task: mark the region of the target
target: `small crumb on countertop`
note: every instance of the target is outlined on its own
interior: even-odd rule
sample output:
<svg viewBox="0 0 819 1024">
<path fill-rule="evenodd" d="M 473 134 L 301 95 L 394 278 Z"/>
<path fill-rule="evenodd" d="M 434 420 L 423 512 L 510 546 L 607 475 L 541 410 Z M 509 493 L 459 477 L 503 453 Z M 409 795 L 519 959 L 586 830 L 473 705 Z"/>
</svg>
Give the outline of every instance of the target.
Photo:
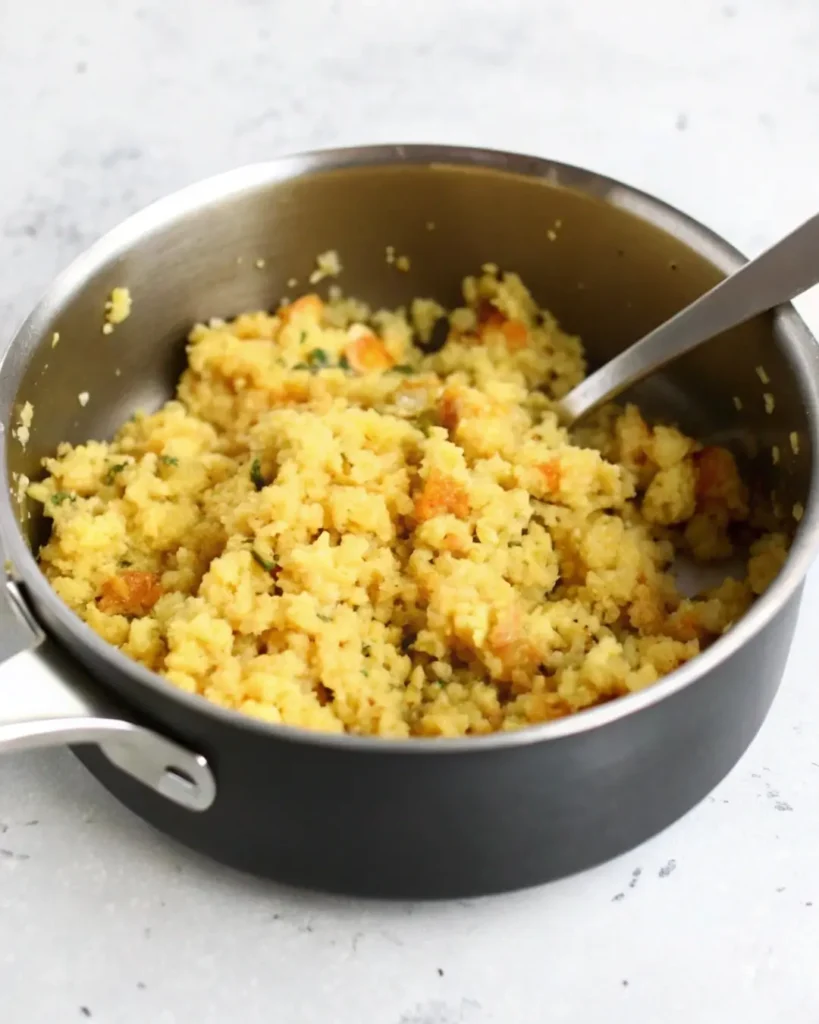
<svg viewBox="0 0 819 1024">
<path fill-rule="evenodd" d="M 85 407 L 89 400 L 90 396 L 89 392 L 85 391 L 86 392 L 81 392 L 78 396 L 78 400 L 81 406 Z"/>
<path fill-rule="evenodd" d="M 395 260 L 395 248 L 391 245 L 387 245 L 385 250 L 386 256 L 386 262 L 389 264 L 394 264 Z"/>
<path fill-rule="evenodd" d="M 789 436 L 790 443 L 792 451 L 794 455 L 798 455 L 800 451 L 800 446 L 799 435 L 797 431 L 792 431 Z"/>
<path fill-rule="evenodd" d="M 22 448 L 25 449 L 30 437 L 30 430 L 33 419 L 34 409 L 32 404 L 27 401 L 22 407 L 19 417 L 18 426 L 12 431 L 12 435 L 16 438 Z"/>
<path fill-rule="evenodd" d="M 733 403 L 737 411 L 741 411 L 743 407 L 743 404 L 740 397 L 735 395 L 733 398 Z"/>
<path fill-rule="evenodd" d="M 103 328 L 103 333 L 110 334 L 113 330 L 113 326 L 124 322 L 129 316 L 131 312 L 132 300 L 129 289 L 125 287 L 114 287 L 105 306 L 106 312 L 105 316 L 106 324 Z M 106 326 L 111 329 L 106 331 Z"/>
<path fill-rule="evenodd" d="M 780 462 L 780 451 L 778 446 L 774 445 L 771 450 L 773 464 L 776 465 Z"/>
<path fill-rule="evenodd" d="M 763 394 L 763 399 L 766 413 L 770 415 L 773 413 L 775 406 L 775 400 L 773 394 L 767 392 Z"/>
<path fill-rule="evenodd" d="M 757 375 L 762 383 L 766 385 L 771 381 L 764 367 L 760 365 L 755 368 Z"/>
<path fill-rule="evenodd" d="M 658 876 L 660 878 L 665 878 L 671 875 L 676 868 L 676 860 L 672 858 L 667 862 L 668 863 L 659 869 Z"/>
<path fill-rule="evenodd" d="M 434 231 L 436 226 L 434 221 L 430 220 L 431 221 L 427 221 L 425 226 L 427 231 Z"/>
<path fill-rule="evenodd" d="M 405 255 L 396 256 L 395 265 L 397 270 L 404 272 L 408 272 L 411 266 L 410 259 Z"/>
<path fill-rule="evenodd" d="M 293 288 L 297 287 L 298 283 L 298 279 L 294 277 L 290 277 L 287 282 L 287 288 Z"/>
<path fill-rule="evenodd" d="M 255 267 L 258 269 L 264 269 L 266 265 L 266 262 L 264 258 L 257 258 L 255 261 Z"/>
<path fill-rule="evenodd" d="M 121 377 L 121 370 L 120 368 L 116 368 L 115 371 L 115 376 L 119 377 L 120 375 Z"/>
<path fill-rule="evenodd" d="M 336 277 L 341 273 L 342 267 L 338 252 L 334 250 L 329 250 L 318 255 L 316 261 L 316 269 L 310 274 L 309 279 L 310 284 L 315 284 L 328 277 Z"/>
<path fill-rule="evenodd" d="M 55 331 L 53 334 L 51 344 L 52 349 L 56 347 L 60 340 L 60 333 Z"/>
<path fill-rule="evenodd" d="M 102 333 L 105 335 L 111 335 L 114 330 L 113 324 L 107 322 L 102 325 Z"/>
<path fill-rule="evenodd" d="M 796 522 L 800 522 L 804 514 L 804 507 L 801 502 L 797 502 L 793 505 L 792 512 L 793 517 Z"/>
<path fill-rule="evenodd" d="M 548 240 L 554 242 L 557 238 L 557 232 L 552 229 L 547 229 L 547 236 Z"/>
</svg>

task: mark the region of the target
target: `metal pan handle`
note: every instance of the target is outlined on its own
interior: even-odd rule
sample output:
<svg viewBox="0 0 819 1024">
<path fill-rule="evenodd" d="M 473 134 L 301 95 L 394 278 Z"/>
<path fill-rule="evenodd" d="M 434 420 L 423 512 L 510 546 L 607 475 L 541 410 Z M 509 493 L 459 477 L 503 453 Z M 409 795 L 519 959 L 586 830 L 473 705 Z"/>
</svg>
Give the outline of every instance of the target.
<svg viewBox="0 0 819 1024">
<path fill-rule="evenodd" d="M 81 666 L 45 634 L 31 613 L 15 581 L 6 580 L 2 625 L 4 648 L 13 650 L 0 664 L 0 753 L 67 744 L 97 744 L 114 765 L 165 797 L 192 811 L 205 811 L 213 802 L 216 791 L 215 780 L 205 758 L 126 718 L 88 683 Z"/>
</svg>

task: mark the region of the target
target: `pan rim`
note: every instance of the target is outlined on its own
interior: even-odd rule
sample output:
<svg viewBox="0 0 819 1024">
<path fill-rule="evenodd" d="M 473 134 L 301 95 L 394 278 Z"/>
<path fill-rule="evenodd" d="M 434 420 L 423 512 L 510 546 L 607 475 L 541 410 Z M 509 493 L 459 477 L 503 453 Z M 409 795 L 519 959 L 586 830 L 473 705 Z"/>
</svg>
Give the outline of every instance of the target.
<svg viewBox="0 0 819 1024">
<path fill-rule="evenodd" d="M 586 734 L 653 707 L 711 674 L 777 615 L 803 582 L 819 544 L 819 502 L 816 491 L 819 463 L 819 346 L 791 304 L 777 310 L 771 334 L 793 368 L 807 413 L 812 453 L 808 498 L 787 559 L 775 581 L 731 630 L 695 658 L 647 688 L 557 720 L 483 736 L 450 738 L 414 737 L 404 739 L 324 733 L 302 727 L 263 721 L 234 710 L 222 708 L 199 695 L 186 693 L 103 640 L 58 598 L 39 568 L 21 533 L 12 507 L 6 448 L 16 393 L 34 346 L 44 339 L 43 328 L 66 296 L 76 291 L 93 272 L 127 249 L 131 242 L 187 214 L 245 190 L 327 172 L 406 165 L 421 165 L 503 172 L 564 189 L 577 189 L 607 204 L 619 206 L 677 237 L 726 273 L 740 267 L 746 258 L 715 232 L 673 206 L 623 182 L 577 166 L 545 158 L 491 149 L 431 144 L 392 144 L 314 150 L 239 167 L 194 183 L 162 197 L 121 222 L 79 255 L 52 283 L 6 347 L 0 360 L 0 431 L 8 435 L 0 448 L 0 476 L 5 482 L 0 499 L 0 536 L 15 575 L 34 599 L 35 607 L 45 606 L 50 617 L 105 664 L 192 712 L 209 717 L 224 725 L 247 729 L 278 741 L 372 753 L 417 754 L 479 753 L 519 747 Z"/>
</svg>

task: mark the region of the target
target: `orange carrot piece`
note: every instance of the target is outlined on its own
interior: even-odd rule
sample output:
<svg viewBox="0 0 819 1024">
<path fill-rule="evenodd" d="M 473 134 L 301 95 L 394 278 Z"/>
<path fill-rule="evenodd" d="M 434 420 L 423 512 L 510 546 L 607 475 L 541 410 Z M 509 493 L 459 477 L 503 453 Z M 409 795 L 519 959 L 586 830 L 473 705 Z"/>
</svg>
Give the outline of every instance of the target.
<svg viewBox="0 0 819 1024">
<path fill-rule="evenodd" d="M 511 351 L 518 351 L 526 347 L 528 343 L 528 329 L 523 321 L 516 319 L 511 319 L 504 322 L 501 327 L 502 332 L 506 341 L 507 348 Z"/>
<path fill-rule="evenodd" d="M 560 462 L 558 458 L 553 458 L 537 467 L 545 479 L 548 490 L 552 493 L 557 493 L 560 488 L 562 474 Z"/>
<path fill-rule="evenodd" d="M 132 616 L 141 616 L 147 614 L 162 595 L 162 589 L 158 575 L 150 572 L 136 571 L 127 571 L 109 578 L 103 582 L 98 603 L 100 610 L 108 614 L 122 614 Z"/>
<path fill-rule="evenodd" d="M 324 309 L 324 303 L 320 296 L 314 293 L 310 293 L 302 296 L 290 303 L 280 307 L 277 314 L 284 323 L 289 323 L 297 316 L 302 316 L 317 323 L 321 320 Z"/>
<path fill-rule="evenodd" d="M 389 370 L 394 365 L 394 361 L 387 350 L 382 340 L 372 333 L 362 334 L 344 348 L 344 353 L 352 369 L 359 373 Z"/>
<path fill-rule="evenodd" d="M 738 472 L 733 455 L 727 449 L 716 446 L 707 446 L 695 455 L 695 463 L 697 472 L 696 493 L 699 498 L 710 500 L 718 500 L 727 496 L 737 484 Z"/>
<path fill-rule="evenodd" d="M 462 519 L 468 516 L 470 508 L 467 494 L 453 479 L 434 469 L 429 475 L 422 490 L 415 500 L 414 512 L 417 522 L 423 522 L 441 514 L 450 513 Z"/>
</svg>

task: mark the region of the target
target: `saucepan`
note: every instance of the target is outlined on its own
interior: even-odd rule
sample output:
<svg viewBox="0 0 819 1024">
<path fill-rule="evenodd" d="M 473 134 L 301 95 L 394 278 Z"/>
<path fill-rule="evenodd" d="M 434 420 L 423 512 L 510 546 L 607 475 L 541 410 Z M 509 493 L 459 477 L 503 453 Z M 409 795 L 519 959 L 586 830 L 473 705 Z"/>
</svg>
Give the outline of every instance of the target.
<svg viewBox="0 0 819 1024">
<path fill-rule="evenodd" d="M 704 652 L 650 688 L 561 720 L 514 732 L 472 738 L 394 740 L 318 733 L 254 720 L 183 692 L 109 646 L 77 618 L 49 587 L 34 558 L 48 528 L 24 487 L 60 442 L 108 437 L 137 408 L 154 409 L 169 397 L 183 365 L 185 332 L 197 321 L 275 305 L 291 275 L 304 279 L 321 251 L 341 253 L 346 291 L 391 307 L 423 294 L 455 305 L 461 279 L 489 260 L 520 273 L 565 328 L 583 337 L 592 368 L 605 362 L 742 264 L 744 257 L 706 228 L 656 199 L 611 179 L 552 161 L 482 150 L 429 146 L 391 146 L 313 153 L 236 170 L 188 188 L 138 213 L 94 245 L 57 279 L 9 346 L 0 370 L 1 473 L 0 530 L 6 560 L 6 662 L 0 670 L 0 751 L 65 743 L 120 801 L 161 831 L 225 864 L 291 884 L 355 894 L 400 898 L 464 897 L 530 886 L 590 867 L 634 847 L 693 808 L 733 766 L 759 729 L 781 681 L 805 577 L 818 537 L 816 487 L 819 440 L 819 349 L 790 306 L 724 334 L 641 384 L 632 395 L 649 415 L 672 421 L 704 441 L 732 446 L 752 479 L 785 508 L 805 508 L 787 562 L 771 588 L 733 628 Z M 133 294 L 133 312 L 111 337 L 99 329 L 106 296 L 122 284 Z M 412 256 L 410 273 L 400 273 L 384 258 L 387 245 Z M 24 447 L 15 428 L 26 402 L 35 410 Z"/>
</svg>

